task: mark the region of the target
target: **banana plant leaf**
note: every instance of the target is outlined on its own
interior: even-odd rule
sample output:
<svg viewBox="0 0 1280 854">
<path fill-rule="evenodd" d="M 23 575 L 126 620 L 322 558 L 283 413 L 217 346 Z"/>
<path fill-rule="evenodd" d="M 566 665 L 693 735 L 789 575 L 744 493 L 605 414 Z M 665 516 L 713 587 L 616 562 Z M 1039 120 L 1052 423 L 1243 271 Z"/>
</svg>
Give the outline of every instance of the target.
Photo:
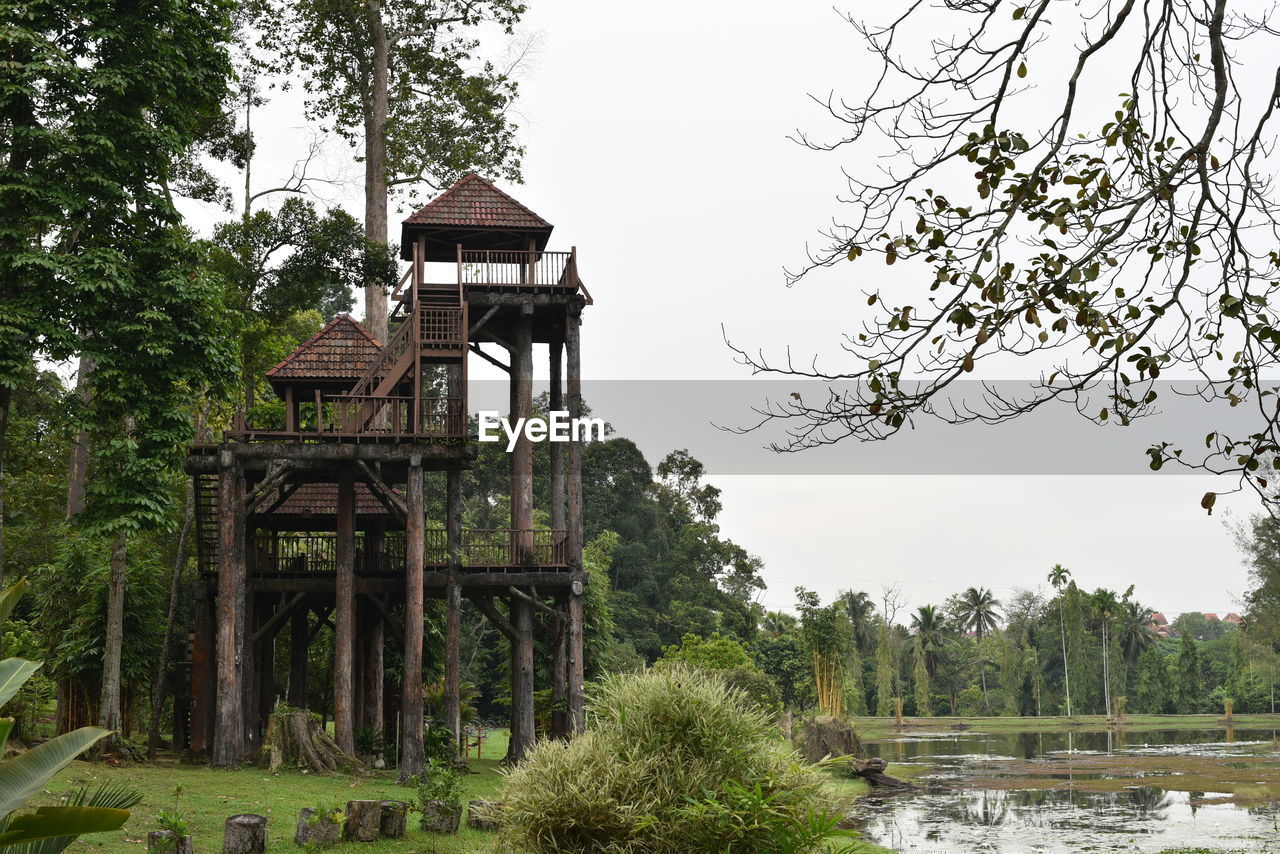
<svg viewBox="0 0 1280 854">
<path fill-rule="evenodd" d="M 55 774 L 88 748 L 110 734 L 109 730 L 97 727 L 84 727 L 43 743 L 7 761 L 0 765 L 0 816 L 7 816 L 40 791 Z"/>
<path fill-rule="evenodd" d="M 23 578 L 0 593 L 0 624 L 4 623 L 8 618 L 17 602 L 26 591 L 28 587 L 27 579 Z"/>
<path fill-rule="evenodd" d="M 123 826 L 131 813 L 127 810 L 82 806 L 49 806 L 39 808 L 36 812 L 13 817 L 6 830 L 0 833 L 0 848 L 57 837 L 114 831 Z"/>
<path fill-rule="evenodd" d="M 92 791 L 82 788 L 65 796 L 62 806 L 83 807 L 96 807 L 119 811 L 128 810 L 140 803 L 142 796 L 138 790 L 128 786 L 117 784 L 105 784 Z M 2 854 L 60 854 L 78 839 L 76 835 L 67 835 L 44 838 L 26 842 L 15 842 L 4 845 Z M 0 836 L 4 833 L 17 816 L 0 819 Z"/>
<path fill-rule="evenodd" d="M 41 667 L 41 662 L 35 662 L 16 658 L 0 659 L 0 707 L 10 700 L 30 677 L 34 673 Z"/>
</svg>

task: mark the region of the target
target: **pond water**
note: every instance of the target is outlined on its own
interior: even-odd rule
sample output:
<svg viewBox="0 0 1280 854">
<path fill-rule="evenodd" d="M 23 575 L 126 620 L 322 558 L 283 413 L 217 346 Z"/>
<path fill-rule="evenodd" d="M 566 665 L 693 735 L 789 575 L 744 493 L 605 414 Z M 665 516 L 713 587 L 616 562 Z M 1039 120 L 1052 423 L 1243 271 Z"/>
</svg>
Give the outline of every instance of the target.
<svg viewBox="0 0 1280 854">
<path fill-rule="evenodd" d="M 1210 847 L 1236 852 L 1280 854 L 1280 753 L 1273 730 L 1215 730 L 1199 731 L 985 733 L 975 732 L 902 735 L 867 743 L 867 752 L 897 762 L 925 765 L 912 793 L 880 797 L 875 793 L 859 801 L 850 818 L 869 840 L 898 851 L 925 854 L 1075 854 L 1079 852 L 1160 852 L 1173 847 Z"/>
</svg>

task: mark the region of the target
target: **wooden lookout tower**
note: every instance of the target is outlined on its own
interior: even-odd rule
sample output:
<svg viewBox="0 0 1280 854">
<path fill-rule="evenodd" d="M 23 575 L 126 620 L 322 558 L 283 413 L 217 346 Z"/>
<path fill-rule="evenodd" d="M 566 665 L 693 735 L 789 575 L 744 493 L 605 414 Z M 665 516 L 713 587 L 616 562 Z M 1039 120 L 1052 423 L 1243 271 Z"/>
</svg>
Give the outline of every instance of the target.
<svg viewBox="0 0 1280 854">
<path fill-rule="evenodd" d="M 571 735 L 583 723 L 583 609 L 581 444 L 551 442 L 550 528 L 535 528 L 532 444 L 521 435 L 510 455 L 510 528 L 481 530 L 463 528 L 462 474 L 478 456 L 468 426 L 467 361 L 477 354 L 510 374 L 510 418 L 531 417 L 534 344 L 547 345 L 551 409 L 581 417 L 579 329 L 582 310 L 591 300 L 578 275 L 575 251 L 548 251 L 552 225 L 486 180 L 472 173 L 402 223 L 401 257 L 410 264 L 392 295 L 389 341 L 379 342 L 350 317 L 338 316 L 266 375 L 282 402 L 273 421 L 240 417 L 219 444 L 194 447 L 186 463 L 196 489 L 200 579 L 190 664 L 188 747 L 218 766 L 238 766 L 258 749 L 263 724 L 279 701 L 305 707 L 308 697 L 308 648 L 321 631 L 333 631 L 332 701 L 322 711 L 332 717 L 337 745 L 354 753 L 356 731 L 371 729 L 397 745 L 402 777 L 423 769 L 423 627 L 425 597 L 444 599 L 444 725 L 459 735 L 459 654 L 461 601 L 467 597 L 511 641 L 511 758 L 519 759 L 534 742 L 534 611 L 551 615 L 553 735 Z M 445 494 L 443 527 L 427 524 L 423 494 L 436 487 Z M 386 673 L 383 649 L 400 649 L 404 672 Z M 276 638 L 289 635 L 289 661 L 276 662 Z"/>
</svg>

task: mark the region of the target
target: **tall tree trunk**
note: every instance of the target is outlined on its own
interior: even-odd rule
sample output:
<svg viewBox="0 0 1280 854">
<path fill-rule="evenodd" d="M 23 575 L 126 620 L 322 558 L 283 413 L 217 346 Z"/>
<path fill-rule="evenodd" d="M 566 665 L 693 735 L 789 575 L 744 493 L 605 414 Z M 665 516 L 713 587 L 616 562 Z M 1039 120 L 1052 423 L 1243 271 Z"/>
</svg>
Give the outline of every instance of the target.
<svg viewBox="0 0 1280 854">
<path fill-rule="evenodd" d="M 1060 604 L 1060 623 L 1064 670 L 1064 680 L 1066 696 L 1067 715 L 1072 716 L 1072 707 L 1070 690 L 1069 667 L 1065 629 L 1065 617 L 1063 611 L 1063 605 Z"/>
<path fill-rule="evenodd" d="M 167 675 L 175 639 L 178 604 L 184 573 L 188 540 L 194 517 L 194 484 L 189 482 L 187 492 L 183 523 L 179 534 L 174 570 L 171 582 L 165 633 L 160 659 L 152 690 L 150 719 L 148 730 L 148 759 L 154 761 L 159 740 L 160 720 L 167 684 Z"/>
<path fill-rule="evenodd" d="M 70 519 L 83 510 L 89 451 L 89 441 L 86 431 L 82 429 L 78 431 L 70 453 L 66 510 L 66 518 Z M 88 378 L 93 369 L 93 360 L 83 355 L 80 357 L 76 385 L 76 393 L 83 404 L 87 404 L 89 400 Z"/>
<path fill-rule="evenodd" d="M 12 399 L 12 388 L 0 384 L 0 591 L 4 586 L 4 514 L 5 510 L 4 493 L 4 464 L 6 449 L 7 427 Z"/>
<path fill-rule="evenodd" d="M 123 621 L 125 598 L 127 537 L 123 531 L 115 536 L 111 549 L 110 583 L 108 593 L 107 617 L 101 691 L 99 725 L 107 730 L 118 731 L 122 728 L 121 695 L 121 662 L 123 638 Z M 118 744 L 118 736 L 111 736 L 110 741 Z"/>
<path fill-rule="evenodd" d="M 388 240 L 388 216 L 386 160 L 386 128 L 388 117 L 388 88 L 390 47 L 378 0 L 367 0 L 366 5 L 373 52 L 373 68 L 365 109 L 365 237 L 375 244 L 386 244 Z M 365 324 L 374 337 L 384 344 L 388 341 L 387 308 L 387 294 L 382 282 L 370 279 L 365 286 Z"/>
</svg>

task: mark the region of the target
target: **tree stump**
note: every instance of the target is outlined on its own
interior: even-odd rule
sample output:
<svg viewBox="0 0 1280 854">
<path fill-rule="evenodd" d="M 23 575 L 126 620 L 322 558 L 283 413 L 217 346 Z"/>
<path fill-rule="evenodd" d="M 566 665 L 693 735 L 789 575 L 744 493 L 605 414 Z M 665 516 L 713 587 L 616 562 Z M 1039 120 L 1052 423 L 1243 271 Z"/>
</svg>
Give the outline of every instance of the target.
<svg viewBox="0 0 1280 854">
<path fill-rule="evenodd" d="M 192 836 L 186 835 L 178 838 L 172 830 L 149 831 L 147 839 L 147 848 L 148 854 L 193 854 Z"/>
<path fill-rule="evenodd" d="M 825 758 L 852 755 L 860 752 L 861 744 L 852 726 L 847 722 L 836 717 L 822 715 L 805 722 L 800 735 L 800 748 L 808 763 L 817 763 Z"/>
<path fill-rule="evenodd" d="M 378 840 L 381 830 L 382 802 L 377 800 L 353 800 L 346 803 L 346 819 L 343 826 L 343 838 L 349 841 L 370 842 Z"/>
<path fill-rule="evenodd" d="M 267 840 L 267 817 L 255 814 L 241 814 L 229 817 L 225 823 L 223 854 L 264 854 Z"/>
<path fill-rule="evenodd" d="M 406 830 L 406 820 L 408 804 L 402 801 L 390 800 L 383 800 L 381 804 L 380 831 L 382 837 L 394 839 L 403 838 Z"/>
<path fill-rule="evenodd" d="M 420 828 L 428 832 L 442 834 L 452 834 L 457 833 L 460 825 L 463 807 L 462 803 L 438 800 L 431 800 L 424 803 L 420 823 Z"/>
<path fill-rule="evenodd" d="M 301 768 L 318 773 L 354 772 L 366 768 L 359 759 L 343 751 L 321 726 L 318 718 L 305 710 L 291 710 L 271 714 L 260 752 L 260 763 L 273 773 L 284 767 Z"/>
<path fill-rule="evenodd" d="M 331 819 L 328 811 L 307 807 L 300 810 L 295 835 L 295 844 L 301 847 L 312 846 L 319 848 L 327 848 L 340 842 L 342 822 Z"/>
<path fill-rule="evenodd" d="M 502 803 L 497 801 L 471 800 L 468 807 L 467 826 L 472 829 L 490 831 L 495 831 L 501 828 L 500 814 L 502 809 Z"/>
</svg>

